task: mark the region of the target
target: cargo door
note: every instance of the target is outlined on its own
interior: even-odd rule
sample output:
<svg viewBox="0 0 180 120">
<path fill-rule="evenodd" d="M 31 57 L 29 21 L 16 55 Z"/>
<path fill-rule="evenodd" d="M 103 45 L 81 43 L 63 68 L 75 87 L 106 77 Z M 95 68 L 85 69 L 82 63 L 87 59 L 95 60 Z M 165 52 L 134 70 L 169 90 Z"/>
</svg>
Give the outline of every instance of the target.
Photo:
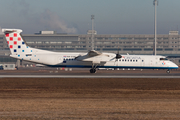
<svg viewBox="0 0 180 120">
<path fill-rule="evenodd" d="M 63 58 L 61 57 L 62 56 L 58 57 L 58 63 L 62 63 L 63 62 Z"/>
</svg>

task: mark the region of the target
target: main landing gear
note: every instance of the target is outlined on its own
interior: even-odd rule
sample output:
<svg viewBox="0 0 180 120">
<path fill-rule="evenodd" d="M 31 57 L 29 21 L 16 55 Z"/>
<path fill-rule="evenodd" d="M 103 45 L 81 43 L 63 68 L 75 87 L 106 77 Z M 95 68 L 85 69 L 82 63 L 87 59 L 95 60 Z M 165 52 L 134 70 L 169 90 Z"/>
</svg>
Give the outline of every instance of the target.
<svg viewBox="0 0 180 120">
<path fill-rule="evenodd" d="M 92 69 L 94 68 L 90 69 L 90 73 L 96 73 L 96 69 Z"/>
<path fill-rule="evenodd" d="M 90 68 L 90 73 L 96 73 L 96 68 L 98 64 L 94 65 L 96 64 L 93 64 L 91 70 Z"/>
</svg>

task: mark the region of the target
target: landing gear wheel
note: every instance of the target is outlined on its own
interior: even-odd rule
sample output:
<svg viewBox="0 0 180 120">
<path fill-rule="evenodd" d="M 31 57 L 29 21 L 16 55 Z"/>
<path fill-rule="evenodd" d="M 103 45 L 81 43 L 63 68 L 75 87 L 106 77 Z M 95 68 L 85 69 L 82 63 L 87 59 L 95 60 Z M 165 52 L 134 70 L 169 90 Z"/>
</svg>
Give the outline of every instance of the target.
<svg viewBox="0 0 180 120">
<path fill-rule="evenodd" d="M 169 74 L 170 74 L 170 70 L 165 71 Z"/>
<path fill-rule="evenodd" d="M 90 69 L 90 73 L 96 73 L 96 69 Z"/>
</svg>

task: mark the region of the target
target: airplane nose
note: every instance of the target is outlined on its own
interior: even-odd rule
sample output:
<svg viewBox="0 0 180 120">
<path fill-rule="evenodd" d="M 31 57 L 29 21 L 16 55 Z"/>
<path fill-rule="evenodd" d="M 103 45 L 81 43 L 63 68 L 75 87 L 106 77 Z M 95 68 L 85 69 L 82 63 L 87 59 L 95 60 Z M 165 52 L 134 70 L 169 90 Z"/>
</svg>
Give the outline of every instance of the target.
<svg viewBox="0 0 180 120">
<path fill-rule="evenodd" d="M 178 65 L 177 65 L 171 61 L 170 63 L 169 61 L 169 67 L 172 67 L 174 69 L 178 69 L 179 68 Z"/>
<path fill-rule="evenodd" d="M 177 66 L 176 64 L 177 70 L 179 68 L 178 64 Z"/>
<path fill-rule="evenodd" d="M 174 62 L 173 65 L 174 63 L 173 68 L 174 66 L 177 70 L 179 68 L 178 65 L 177 66 Z"/>
</svg>

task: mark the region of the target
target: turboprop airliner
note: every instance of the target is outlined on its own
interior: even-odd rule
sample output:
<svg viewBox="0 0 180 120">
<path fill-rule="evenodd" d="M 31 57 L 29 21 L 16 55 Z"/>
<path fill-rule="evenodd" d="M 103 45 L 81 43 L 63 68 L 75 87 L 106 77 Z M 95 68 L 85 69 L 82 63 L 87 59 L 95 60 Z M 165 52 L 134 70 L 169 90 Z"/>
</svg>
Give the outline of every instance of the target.
<svg viewBox="0 0 180 120">
<path fill-rule="evenodd" d="M 178 66 L 174 63 L 173 62 L 168 60 L 165 56 L 161 56 L 157 55 L 158 56 L 148 55 L 120 55 L 119 52 L 117 54 L 111 53 L 101 53 L 97 51 L 93 50 L 90 51 L 86 53 L 82 53 L 62 52 L 56 52 L 38 49 L 29 47 L 24 40 L 21 35 L 22 30 L 20 29 L 1 29 L 4 33 L 11 52 L 10 57 L 12 57 L 18 59 L 37 63 L 52 67 L 67 67 L 86 68 L 90 68 L 90 73 L 96 73 L 96 68 L 117 68 L 148 69 L 167 69 L 167 73 L 170 73 L 171 68 L 172 69 L 178 69 Z"/>
</svg>

